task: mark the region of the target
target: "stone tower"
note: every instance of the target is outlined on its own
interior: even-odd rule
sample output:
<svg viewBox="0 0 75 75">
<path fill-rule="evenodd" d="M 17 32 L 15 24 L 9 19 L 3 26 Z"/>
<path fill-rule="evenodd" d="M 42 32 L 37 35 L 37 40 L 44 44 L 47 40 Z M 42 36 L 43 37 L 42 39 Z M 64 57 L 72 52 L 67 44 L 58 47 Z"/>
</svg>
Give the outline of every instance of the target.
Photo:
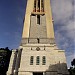
<svg viewBox="0 0 75 75">
<path fill-rule="evenodd" d="M 68 75 L 66 61 L 65 55 L 65 51 L 63 50 L 58 49 L 58 47 L 56 46 L 54 34 L 53 22 L 51 10 L 50 4 L 50 0 L 27 0 L 27 5 L 25 18 L 23 32 L 22 38 L 21 45 L 19 49 L 13 51 L 12 54 L 10 63 L 8 72 L 7 73 L 8 75 L 12 74 L 10 75 Z"/>
</svg>

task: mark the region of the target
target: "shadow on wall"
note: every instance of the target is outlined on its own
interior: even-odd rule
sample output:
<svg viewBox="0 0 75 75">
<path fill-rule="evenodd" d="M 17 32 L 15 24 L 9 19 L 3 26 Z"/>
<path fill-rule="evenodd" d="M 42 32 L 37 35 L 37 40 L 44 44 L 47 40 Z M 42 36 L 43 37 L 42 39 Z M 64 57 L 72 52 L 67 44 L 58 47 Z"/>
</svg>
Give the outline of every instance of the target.
<svg viewBox="0 0 75 75">
<path fill-rule="evenodd" d="M 69 74 L 66 63 L 61 63 L 59 62 L 58 64 L 50 65 L 48 69 L 46 70 L 45 75 L 69 75 Z"/>
</svg>

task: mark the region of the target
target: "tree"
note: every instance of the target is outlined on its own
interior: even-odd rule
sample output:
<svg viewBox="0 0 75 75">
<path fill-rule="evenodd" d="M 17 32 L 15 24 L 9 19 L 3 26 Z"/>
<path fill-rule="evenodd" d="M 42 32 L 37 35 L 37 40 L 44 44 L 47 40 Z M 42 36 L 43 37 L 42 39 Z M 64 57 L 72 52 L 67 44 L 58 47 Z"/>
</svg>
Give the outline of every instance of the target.
<svg viewBox="0 0 75 75">
<path fill-rule="evenodd" d="M 73 59 L 73 61 L 71 62 L 72 68 L 71 66 L 69 70 L 70 74 L 71 75 L 75 75 L 75 59 Z M 73 68 L 73 66 L 74 66 L 74 67 Z"/>
<path fill-rule="evenodd" d="M 4 48 L 0 48 L 0 75 L 6 75 L 6 73 L 8 70 L 9 63 L 12 50 L 11 52 L 8 48 L 8 47 Z"/>
<path fill-rule="evenodd" d="M 71 65 L 75 67 L 75 59 L 73 59 L 73 62 L 72 60 Z"/>
</svg>

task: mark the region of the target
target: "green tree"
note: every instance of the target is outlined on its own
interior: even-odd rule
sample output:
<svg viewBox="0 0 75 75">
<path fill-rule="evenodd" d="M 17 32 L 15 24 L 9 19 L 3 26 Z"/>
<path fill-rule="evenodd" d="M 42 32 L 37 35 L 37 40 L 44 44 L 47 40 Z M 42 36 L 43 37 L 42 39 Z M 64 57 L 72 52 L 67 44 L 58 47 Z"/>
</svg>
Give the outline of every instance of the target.
<svg viewBox="0 0 75 75">
<path fill-rule="evenodd" d="M 71 65 L 75 67 L 75 59 L 73 59 L 73 62 L 72 60 Z"/>
<path fill-rule="evenodd" d="M 11 52 L 8 48 L 7 46 L 4 50 L 4 48 L 0 48 L 0 75 L 6 75 L 6 73 L 8 70 L 9 63 L 12 50 Z"/>
<path fill-rule="evenodd" d="M 69 70 L 70 74 L 71 75 L 75 75 L 75 59 L 73 59 L 73 61 L 71 62 L 72 68 L 71 66 Z"/>
</svg>

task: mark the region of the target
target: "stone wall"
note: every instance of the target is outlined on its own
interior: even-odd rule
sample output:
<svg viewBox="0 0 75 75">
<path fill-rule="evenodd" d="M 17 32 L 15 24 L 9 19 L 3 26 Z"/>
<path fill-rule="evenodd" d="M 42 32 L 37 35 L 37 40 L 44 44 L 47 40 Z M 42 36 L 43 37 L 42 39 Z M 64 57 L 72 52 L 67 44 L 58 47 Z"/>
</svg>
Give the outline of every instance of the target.
<svg viewBox="0 0 75 75">
<path fill-rule="evenodd" d="M 45 15 L 40 15 L 40 24 L 37 24 L 37 16 L 38 15 L 34 16 L 31 15 L 30 25 L 30 29 L 29 33 L 30 37 L 28 38 L 47 38 L 46 23 L 46 19 Z"/>
</svg>

